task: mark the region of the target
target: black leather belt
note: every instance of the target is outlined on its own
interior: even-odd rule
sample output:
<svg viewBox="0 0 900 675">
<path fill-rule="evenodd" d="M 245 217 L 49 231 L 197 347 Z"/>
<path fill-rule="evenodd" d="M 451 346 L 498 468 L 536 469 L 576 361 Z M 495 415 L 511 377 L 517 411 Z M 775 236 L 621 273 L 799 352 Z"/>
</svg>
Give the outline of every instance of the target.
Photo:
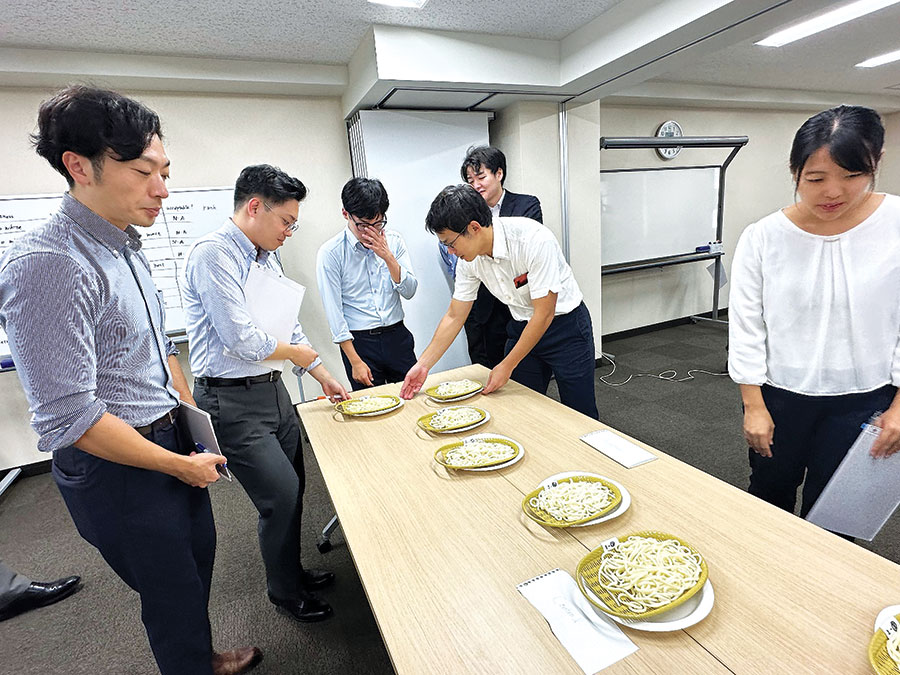
<svg viewBox="0 0 900 675">
<path fill-rule="evenodd" d="M 213 387 L 244 386 L 248 387 L 255 384 L 270 382 L 277 382 L 282 375 L 281 371 L 273 371 L 269 373 L 257 376 L 238 378 L 196 377 L 193 382 L 202 386 Z"/>
<path fill-rule="evenodd" d="M 176 407 L 166 413 L 158 419 L 145 426 L 135 427 L 136 431 L 144 436 L 148 436 L 162 428 L 173 425 L 177 417 L 178 408 Z"/>
<path fill-rule="evenodd" d="M 387 326 L 379 327 L 371 329 L 355 330 L 350 330 L 351 334 L 376 335 L 393 331 L 403 326 L 403 320 L 394 324 Z"/>
</svg>

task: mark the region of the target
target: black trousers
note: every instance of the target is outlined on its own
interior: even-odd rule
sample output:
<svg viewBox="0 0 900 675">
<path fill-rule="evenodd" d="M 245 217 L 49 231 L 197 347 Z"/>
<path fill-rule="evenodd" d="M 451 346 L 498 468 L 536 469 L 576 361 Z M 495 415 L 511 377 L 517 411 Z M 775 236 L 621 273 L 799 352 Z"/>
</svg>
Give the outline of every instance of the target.
<svg viewBox="0 0 900 675">
<path fill-rule="evenodd" d="M 505 357 L 505 349 L 507 337 L 507 325 L 512 318 L 507 306 L 493 295 L 484 284 L 481 284 L 475 301 L 465 322 L 465 330 L 469 354 L 471 361 L 492 369 Z"/>
<path fill-rule="evenodd" d="M 228 468 L 242 485 L 259 513 L 258 532 L 260 549 L 266 572 L 268 592 L 278 598 L 288 600 L 296 598 L 301 590 L 300 529 L 305 478 L 304 462 L 300 444 L 299 418 L 283 382 L 279 381 L 233 386 L 209 386 L 195 385 L 193 394 L 198 406 L 210 414 L 221 449 L 228 461 Z"/>
<path fill-rule="evenodd" d="M 101 459 L 70 446 L 53 452 L 52 473 L 81 536 L 98 549 L 109 565 L 123 581 L 141 596 L 141 615 L 157 665 L 163 675 L 212 674 L 212 649 L 208 605 L 216 542 L 216 533 L 207 489 L 192 487 L 164 473 L 127 466 Z M 148 436 L 150 440 L 168 449 L 186 454 L 189 450 L 184 442 L 179 443 L 176 426 L 168 426 Z M 97 672 L 104 671 L 102 664 L 96 664 Z"/>
<path fill-rule="evenodd" d="M 775 425 L 772 457 L 766 458 L 749 449 L 751 473 L 748 492 L 793 514 L 796 503 L 797 489 L 805 477 L 800 515 L 805 518 L 860 432 L 862 426 L 873 413 L 888 410 L 897 389 L 890 384 L 870 392 L 832 396 L 809 396 L 795 393 L 767 385 L 762 385 L 763 399 Z"/>
<path fill-rule="evenodd" d="M 414 350 L 414 337 L 401 321 L 400 323 L 374 330 L 351 331 L 353 338 L 353 345 L 357 353 L 371 370 L 373 386 L 403 381 L 408 371 L 417 362 Z M 366 389 L 366 385 L 356 382 L 352 376 L 352 366 L 342 350 L 341 355 L 346 374 L 353 390 Z"/>
<path fill-rule="evenodd" d="M 511 375 L 512 379 L 542 394 L 546 394 L 551 374 L 556 378 L 561 403 L 595 419 L 599 419 L 594 387 L 595 354 L 591 319 L 588 309 L 583 303 L 567 314 L 556 316 L 544 334 L 528 355 L 520 362 Z M 506 345 L 506 354 L 512 349 L 527 324 L 525 321 L 510 321 L 508 325 L 508 339 Z"/>
</svg>

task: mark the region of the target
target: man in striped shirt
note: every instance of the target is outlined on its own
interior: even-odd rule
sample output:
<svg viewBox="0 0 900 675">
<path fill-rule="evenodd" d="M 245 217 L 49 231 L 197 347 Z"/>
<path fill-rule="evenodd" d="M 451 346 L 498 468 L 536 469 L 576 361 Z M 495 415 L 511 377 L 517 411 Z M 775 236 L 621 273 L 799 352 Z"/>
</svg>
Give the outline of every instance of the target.
<svg viewBox="0 0 900 675">
<path fill-rule="evenodd" d="M 108 564 L 141 597 L 141 614 L 156 661 L 162 675 L 244 673 L 262 658 L 254 647 L 214 655 L 207 609 L 216 539 L 207 486 L 219 477 L 215 467 L 226 458 L 196 452 L 176 420 L 180 401 L 194 403 L 171 340 L 165 335 L 163 296 L 154 286 L 136 227 L 152 226 L 166 197 L 169 168 L 157 115 L 140 103 L 109 91 L 72 86 L 41 105 L 34 143 L 38 151 L 70 184 L 57 214 L 13 245 L 0 261 L 0 324 L 8 334 L 11 353 L 28 400 L 40 450 L 53 452 L 52 474 L 81 535 L 99 550 Z M 94 670 L 109 671 L 101 663 Z"/>
</svg>

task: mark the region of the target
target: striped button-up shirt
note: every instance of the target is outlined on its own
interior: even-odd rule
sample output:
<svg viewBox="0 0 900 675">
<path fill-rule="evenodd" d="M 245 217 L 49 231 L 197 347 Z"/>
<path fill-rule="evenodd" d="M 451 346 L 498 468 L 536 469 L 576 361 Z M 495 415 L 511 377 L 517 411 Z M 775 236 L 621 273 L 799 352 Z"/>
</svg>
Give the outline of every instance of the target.
<svg viewBox="0 0 900 675">
<path fill-rule="evenodd" d="M 404 316 L 400 298 L 411 299 L 415 293 L 417 284 L 405 244 L 400 234 L 394 231 L 385 231 L 388 244 L 401 269 L 400 283 L 394 282 L 384 261 L 359 241 L 347 228 L 320 247 L 317 258 L 317 279 L 326 315 L 335 344 L 352 339 L 351 331 L 371 329 L 395 324 L 403 320 Z"/>
<path fill-rule="evenodd" d="M 144 426 L 179 404 L 166 357 L 179 352 L 164 333 L 164 299 L 151 280 L 149 263 L 141 250 L 141 238 L 131 225 L 123 232 L 66 193 L 59 211 L 45 224 L 21 237 L 0 260 L 0 324 L 8 333 L 10 349 L 33 416 L 31 424 L 39 436 L 38 449 L 47 452 L 73 444 L 108 411 L 133 426 Z"/>
<path fill-rule="evenodd" d="M 229 219 L 222 227 L 196 241 L 188 254 L 181 286 L 187 333 L 190 345 L 190 368 L 195 377 L 241 378 L 270 373 L 271 369 L 257 363 L 268 358 L 277 348 L 277 339 L 255 325 L 248 312 L 244 289 L 252 264 L 256 262 L 278 273 L 283 273 L 276 256 L 267 251 L 259 251 L 246 235 Z M 310 345 L 299 323 L 295 324 L 290 344 Z M 293 370 L 298 376 L 320 365 L 322 361 L 318 358 L 306 369 L 294 366 Z"/>
</svg>

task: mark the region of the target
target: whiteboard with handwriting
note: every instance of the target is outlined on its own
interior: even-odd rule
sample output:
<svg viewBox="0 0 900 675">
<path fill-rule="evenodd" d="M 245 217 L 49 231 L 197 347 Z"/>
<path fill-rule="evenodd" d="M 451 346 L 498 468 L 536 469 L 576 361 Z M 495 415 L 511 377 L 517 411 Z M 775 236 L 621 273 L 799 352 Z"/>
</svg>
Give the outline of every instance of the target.
<svg viewBox="0 0 900 675">
<path fill-rule="evenodd" d="M 142 248 L 151 266 L 151 273 L 157 287 L 163 292 L 166 306 L 166 329 L 169 334 L 183 333 L 185 328 L 184 316 L 179 285 L 185 256 L 193 242 L 198 238 L 222 225 L 233 212 L 233 186 L 172 190 L 154 224 L 148 228 L 138 228 L 143 244 Z M 41 225 L 58 210 L 62 195 L 22 196 L 0 197 L 0 257 L 20 237 L 30 230 Z M 8 358 L 10 353 L 6 334 L 0 329 L 0 358 Z"/>
</svg>

